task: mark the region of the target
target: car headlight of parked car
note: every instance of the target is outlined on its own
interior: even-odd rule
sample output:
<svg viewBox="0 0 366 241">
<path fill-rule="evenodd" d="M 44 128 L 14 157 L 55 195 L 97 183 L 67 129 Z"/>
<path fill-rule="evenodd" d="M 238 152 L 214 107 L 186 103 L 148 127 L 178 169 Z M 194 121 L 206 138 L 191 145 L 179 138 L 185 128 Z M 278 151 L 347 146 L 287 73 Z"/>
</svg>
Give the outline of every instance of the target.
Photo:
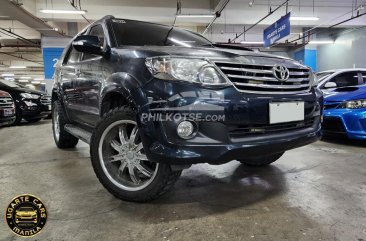
<svg viewBox="0 0 366 241">
<path fill-rule="evenodd" d="M 340 108 L 355 109 L 366 108 L 366 99 L 359 99 L 361 100 L 356 100 L 344 102 L 340 107 Z"/>
<path fill-rule="evenodd" d="M 25 101 L 23 102 L 27 105 L 26 106 L 30 107 L 35 106 L 37 106 L 37 104 L 30 101 Z"/>
<path fill-rule="evenodd" d="M 318 84 L 317 79 L 316 81 L 316 77 L 313 71 L 310 70 L 310 72 L 309 76 L 310 82 L 312 87 L 316 87 Z"/>
<path fill-rule="evenodd" d="M 21 95 L 20 93 L 21 97 L 28 99 L 36 99 L 40 98 L 40 96 L 35 94 L 25 93 L 21 93 Z"/>
<path fill-rule="evenodd" d="M 216 86 L 223 86 L 231 84 L 219 71 L 213 64 L 206 60 L 202 59 L 185 58 L 167 57 L 158 57 L 154 58 L 146 58 L 146 65 L 150 72 L 157 78 L 165 80 L 181 80 L 193 83 L 197 83 L 205 85 Z"/>
</svg>

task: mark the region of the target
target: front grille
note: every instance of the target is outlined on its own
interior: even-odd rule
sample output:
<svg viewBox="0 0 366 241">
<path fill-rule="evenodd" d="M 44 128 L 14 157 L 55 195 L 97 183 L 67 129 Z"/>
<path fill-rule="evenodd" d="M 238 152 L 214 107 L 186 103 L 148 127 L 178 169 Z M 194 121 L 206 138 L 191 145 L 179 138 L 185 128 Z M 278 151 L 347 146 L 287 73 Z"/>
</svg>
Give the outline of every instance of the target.
<svg viewBox="0 0 366 241">
<path fill-rule="evenodd" d="M 268 125 L 269 124 L 257 125 L 249 125 L 251 126 L 243 125 L 233 126 L 229 127 L 229 136 L 232 138 L 240 138 L 246 136 L 262 134 L 266 134 L 277 133 L 282 131 L 286 131 L 298 129 L 308 128 L 313 126 L 316 118 L 312 118 L 307 120 L 299 122 L 283 123 Z"/>
<path fill-rule="evenodd" d="M 0 107 L 3 108 L 12 108 L 13 106 L 13 101 L 11 97 L 0 97 Z"/>
<path fill-rule="evenodd" d="M 322 125 L 322 128 L 324 132 L 339 133 L 345 133 L 345 132 L 341 119 L 337 117 L 324 117 Z"/>
<path fill-rule="evenodd" d="M 290 76 L 288 80 L 283 82 L 276 79 L 273 73 L 273 66 L 269 65 L 251 65 L 238 63 L 218 62 L 214 62 L 221 70 L 239 90 L 244 92 L 261 93 L 286 94 L 299 93 L 309 91 L 310 87 L 310 70 L 305 68 L 288 68 L 290 72 Z"/>
<path fill-rule="evenodd" d="M 50 105 L 51 103 L 51 96 L 42 96 L 40 100 L 43 105 Z"/>
</svg>

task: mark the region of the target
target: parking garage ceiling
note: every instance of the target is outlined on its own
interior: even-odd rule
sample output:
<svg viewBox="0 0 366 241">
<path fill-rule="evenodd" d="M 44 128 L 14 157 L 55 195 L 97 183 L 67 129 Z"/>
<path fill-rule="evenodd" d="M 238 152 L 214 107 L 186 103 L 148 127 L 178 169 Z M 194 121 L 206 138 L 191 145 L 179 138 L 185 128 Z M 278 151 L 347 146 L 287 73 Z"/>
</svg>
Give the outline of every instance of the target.
<svg viewBox="0 0 366 241">
<path fill-rule="evenodd" d="M 43 67 L 41 47 L 41 36 L 55 36 L 59 37 L 73 35 L 88 24 L 87 20 L 94 21 L 106 15 L 113 15 L 117 17 L 162 23 L 172 25 L 177 15 L 177 0 L 157 0 L 153 1 L 141 0 L 110 0 L 100 1 L 94 0 L 82 1 L 75 1 L 76 7 L 87 12 L 83 16 L 79 14 L 53 14 L 40 12 L 43 10 L 74 10 L 69 0 L 36 0 L 18 1 L 0 0 L 0 40 L 1 44 L 0 55 L 0 75 L 11 72 L 15 74 L 15 78 L 28 77 L 39 79 L 43 79 Z M 305 1 L 295 0 L 290 0 L 287 9 L 292 12 L 292 16 L 299 17 L 315 17 L 319 20 L 306 21 L 302 20 L 291 21 L 294 33 L 302 32 L 304 28 L 321 27 L 327 27 L 357 15 L 357 11 L 362 13 L 366 12 L 364 8 L 366 1 L 354 0 L 309 0 Z M 269 12 L 284 2 L 284 0 L 230 0 L 220 16 L 214 23 L 213 27 L 206 33 L 206 37 L 215 41 L 226 40 L 229 36 L 233 37 L 243 29 L 255 23 Z M 212 15 L 225 0 L 181 0 L 180 15 Z M 261 40 L 264 27 L 270 25 L 287 12 L 285 6 L 264 20 L 248 33 L 247 39 L 254 41 Z M 201 33 L 212 19 L 208 17 L 178 17 L 175 24 Z M 339 27 L 346 28 L 352 28 L 364 26 L 366 22 L 366 15 L 344 23 Z M 10 66 L 26 66 L 26 69 L 9 69 Z M 221 38 L 214 33 L 215 28 L 221 34 Z"/>
</svg>

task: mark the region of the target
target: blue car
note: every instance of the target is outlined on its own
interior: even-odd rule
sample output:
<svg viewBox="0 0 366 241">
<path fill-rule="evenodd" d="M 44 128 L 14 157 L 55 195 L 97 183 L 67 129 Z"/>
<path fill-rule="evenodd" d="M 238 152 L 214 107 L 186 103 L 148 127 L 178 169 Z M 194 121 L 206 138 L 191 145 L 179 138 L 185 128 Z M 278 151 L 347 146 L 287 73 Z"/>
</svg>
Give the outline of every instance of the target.
<svg viewBox="0 0 366 241">
<path fill-rule="evenodd" d="M 352 139 L 366 140 L 366 85 L 337 88 L 325 96 L 324 101 L 324 120 L 322 126 L 324 134 L 343 134 Z"/>
</svg>

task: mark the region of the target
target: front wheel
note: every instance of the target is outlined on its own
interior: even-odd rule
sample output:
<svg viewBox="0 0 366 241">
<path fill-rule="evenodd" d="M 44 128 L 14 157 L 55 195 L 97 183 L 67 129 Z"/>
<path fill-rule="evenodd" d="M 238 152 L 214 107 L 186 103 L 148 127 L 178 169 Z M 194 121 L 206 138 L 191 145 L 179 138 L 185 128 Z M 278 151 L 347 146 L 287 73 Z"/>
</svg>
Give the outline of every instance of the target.
<svg viewBox="0 0 366 241">
<path fill-rule="evenodd" d="M 251 157 L 242 159 L 238 159 L 238 161 L 245 165 L 250 166 L 254 166 L 258 167 L 270 165 L 272 163 L 278 160 L 284 153 L 285 152 L 281 152 L 275 154 L 263 156 L 255 157 Z"/>
<path fill-rule="evenodd" d="M 139 133 L 139 129 L 135 120 L 135 114 L 129 107 L 121 107 L 110 111 L 100 122 L 92 136 L 90 148 L 92 165 L 99 180 L 108 191 L 118 198 L 127 201 L 144 202 L 152 200 L 163 194 L 171 188 L 181 175 L 181 171 L 173 171 L 168 164 L 159 163 L 149 160 L 145 154 Z"/>
</svg>

